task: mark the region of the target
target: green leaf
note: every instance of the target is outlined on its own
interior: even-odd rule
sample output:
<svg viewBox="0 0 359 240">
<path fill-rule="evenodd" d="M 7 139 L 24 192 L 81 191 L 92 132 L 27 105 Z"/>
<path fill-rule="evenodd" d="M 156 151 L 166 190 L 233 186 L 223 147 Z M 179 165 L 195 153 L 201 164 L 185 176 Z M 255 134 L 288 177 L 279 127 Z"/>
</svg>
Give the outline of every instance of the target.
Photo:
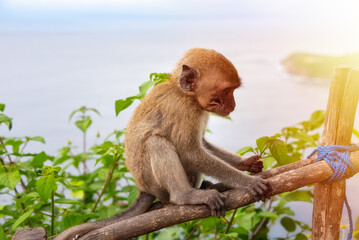
<svg viewBox="0 0 359 240">
<path fill-rule="evenodd" d="M 78 205 L 82 205 L 84 203 L 81 201 L 71 199 L 59 198 L 60 199 L 56 199 L 55 202 L 55 203 L 64 204 Z"/>
<path fill-rule="evenodd" d="M 26 206 L 28 202 L 31 205 L 34 200 L 39 198 L 39 194 L 36 192 L 32 192 L 22 197 L 17 200 L 16 201 L 16 207 L 20 209 L 21 208 L 21 204 L 24 203 Z"/>
<path fill-rule="evenodd" d="M 228 234 L 222 233 L 218 233 L 221 238 L 219 239 L 224 240 L 237 240 L 238 238 L 238 233 L 234 232 L 230 232 L 232 233 L 226 233 Z"/>
<path fill-rule="evenodd" d="M 296 214 L 288 207 L 275 207 L 276 213 L 279 215 L 286 214 L 290 216 L 294 216 Z"/>
<path fill-rule="evenodd" d="M 78 225 L 82 223 L 83 218 L 84 217 L 80 215 L 80 216 L 71 215 L 67 215 L 63 217 L 61 222 L 64 227 L 64 229 L 66 229 L 75 225 Z"/>
<path fill-rule="evenodd" d="M 298 152 L 294 152 L 292 155 L 288 155 L 286 159 L 286 163 L 284 164 L 287 164 L 295 162 L 300 160 L 302 156 L 302 154 Z"/>
<path fill-rule="evenodd" d="M 264 167 L 263 165 L 263 170 L 265 170 L 271 167 L 272 167 L 273 164 L 276 160 L 272 157 L 267 157 L 263 158 L 263 163 Z"/>
<path fill-rule="evenodd" d="M 2 226 L 1 224 L 0 226 L 0 239 L 4 239 L 5 240 L 6 239 L 3 227 Z"/>
<path fill-rule="evenodd" d="M 82 132 L 86 132 L 86 131 L 90 125 L 91 125 L 92 121 L 89 117 L 87 117 L 83 120 L 79 120 L 75 122 L 75 124 Z"/>
<path fill-rule="evenodd" d="M 93 108 L 88 108 L 85 110 L 90 111 L 91 111 L 95 113 L 100 116 L 102 115 L 100 113 L 97 109 Z"/>
<path fill-rule="evenodd" d="M 120 99 L 115 102 L 115 107 L 116 115 L 117 117 L 119 113 L 129 107 L 137 97 L 136 98 L 132 98 Z"/>
<path fill-rule="evenodd" d="M 36 137 L 26 137 L 26 140 L 29 141 L 35 141 L 40 142 L 44 144 L 45 144 L 45 139 L 43 137 L 39 136 L 34 136 Z"/>
<path fill-rule="evenodd" d="M 140 91 L 139 96 L 141 99 L 146 95 L 148 90 L 153 86 L 156 84 L 152 81 L 150 80 L 146 82 L 144 82 L 144 83 L 140 85 L 139 90 Z"/>
<path fill-rule="evenodd" d="M 5 104 L 0 103 L 0 111 L 3 112 L 5 108 Z M 1 238 L 0 237 L 0 239 L 1 239 Z"/>
<path fill-rule="evenodd" d="M 272 218 L 274 219 L 279 217 L 276 213 L 268 211 L 263 211 L 257 214 L 258 217 L 263 217 Z"/>
<path fill-rule="evenodd" d="M 293 201 L 302 201 L 312 203 L 312 193 L 309 191 L 296 190 L 296 191 L 291 192 L 284 196 L 284 199 L 288 201 L 288 202 Z"/>
<path fill-rule="evenodd" d="M 320 127 L 324 123 L 325 115 L 325 111 L 321 110 L 319 110 L 312 113 L 310 119 L 308 121 L 310 130 L 313 130 Z"/>
<path fill-rule="evenodd" d="M 164 229 L 166 230 L 161 231 L 159 235 L 155 238 L 158 240 L 162 240 L 177 239 L 180 235 L 182 231 L 182 229 L 178 227 L 171 227 L 169 228 Z"/>
<path fill-rule="evenodd" d="M 313 144 L 314 145 L 316 145 L 315 141 L 313 137 L 303 132 L 298 132 L 292 136 L 294 137 L 292 138 L 295 138 L 299 140 L 301 140 L 305 142 L 309 142 Z"/>
<path fill-rule="evenodd" d="M 280 222 L 281 222 L 281 225 L 289 232 L 294 232 L 296 228 L 296 224 L 295 224 L 294 220 L 290 219 L 292 218 L 287 217 L 283 217 Z"/>
<path fill-rule="evenodd" d="M 51 196 L 51 192 L 55 192 L 57 189 L 57 185 L 55 181 L 55 179 L 53 175 L 48 175 L 42 177 L 37 180 L 36 185 L 37 192 L 38 192 L 40 196 L 43 201 L 47 201 L 50 197 Z"/>
<path fill-rule="evenodd" d="M 307 240 L 308 239 L 304 234 L 300 233 L 296 235 L 295 240 Z"/>
<path fill-rule="evenodd" d="M 279 165 L 284 165 L 290 163 L 290 161 L 288 161 L 287 148 L 287 147 L 286 143 L 281 140 L 277 139 L 275 139 L 270 141 L 269 147 L 271 155 L 276 159 Z"/>
<path fill-rule="evenodd" d="M 99 212 L 100 218 L 102 219 L 106 219 L 111 217 L 117 213 L 118 208 L 115 206 L 113 205 L 109 205 L 111 206 L 101 208 Z"/>
<path fill-rule="evenodd" d="M 0 124 L 3 123 L 7 125 L 9 129 L 9 131 L 12 127 L 12 119 L 7 116 L 3 114 L 0 114 Z"/>
<path fill-rule="evenodd" d="M 17 167 L 7 168 L 7 171 L 5 171 L 5 169 L 2 165 L 0 168 L 0 185 L 4 185 L 4 186 L 9 188 L 9 189 L 13 190 L 17 184 L 20 180 L 20 175 L 19 170 Z"/>
<path fill-rule="evenodd" d="M 77 110 L 72 111 L 69 117 L 69 122 L 71 120 L 75 113 L 76 114 L 78 112 L 80 112 L 80 109 L 75 109 Z"/>
<path fill-rule="evenodd" d="M 256 141 L 256 144 L 258 149 L 261 154 L 262 152 L 265 148 L 266 144 L 268 141 L 269 137 L 265 136 L 260 138 L 259 137 Z"/>
<path fill-rule="evenodd" d="M 34 210 L 35 209 L 31 209 L 27 211 L 20 216 L 12 226 L 12 231 L 14 230 L 23 222 L 28 218 L 30 217 Z"/>
<path fill-rule="evenodd" d="M 154 82 L 155 84 L 156 85 L 167 80 L 168 78 L 169 80 L 169 74 L 165 73 L 151 73 L 150 76 L 150 80 Z"/>
<path fill-rule="evenodd" d="M 242 156 L 247 153 L 249 152 L 253 152 L 254 154 L 254 149 L 252 147 L 248 146 L 246 147 L 244 147 L 237 151 L 236 153 Z"/>
<path fill-rule="evenodd" d="M 30 165 L 34 167 L 35 168 L 42 168 L 43 166 L 43 164 L 48 158 L 47 154 L 43 151 L 41 152 L 35 156 L 31 162 L 30 161 Z"/>
<path fill-rule="evenodd" d="M 133 186 L 130 187 L 132 188 L 129 194 L 128 200 L 128 204 L 131 205 L 135 200 L 138 194 L 138 192 L 139 192 L 137 187 Z"/>
<path fill-rule="evenodd" d="M 10 138 L 12 139 L 8 139 L 5 143 L 7 145 L 8 145 L 12 146 L 13 152 L 14 153 L 18 153 L 19 151 L 20 146 L 24 143 L 22 140 L 15 138 Z"/>
</svg>

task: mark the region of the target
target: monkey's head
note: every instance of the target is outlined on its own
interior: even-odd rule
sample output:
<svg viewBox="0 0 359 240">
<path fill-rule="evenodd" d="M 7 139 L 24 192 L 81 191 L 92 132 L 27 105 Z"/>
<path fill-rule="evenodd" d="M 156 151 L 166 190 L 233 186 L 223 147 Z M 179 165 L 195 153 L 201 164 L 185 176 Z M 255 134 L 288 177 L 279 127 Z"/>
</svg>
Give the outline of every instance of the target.
<svg viewBox="0 0 359 240">
<path fill-rule="evenodd" d="M 234 110 L 236 105 L 233 94 L 234 90 L 241 85 L 241 81 L 235 68 L 231 62 L 221 54 L 213 50 L 198 48 L 188 50 L 178 63 L 174 71 L 174 77 L 178 82 L 180 87 L 186 94 L 194 96 L 194 97 L 201 108 L 207 111 L 216 113 L 222 116 L 226 116 Z"/>
</svg>

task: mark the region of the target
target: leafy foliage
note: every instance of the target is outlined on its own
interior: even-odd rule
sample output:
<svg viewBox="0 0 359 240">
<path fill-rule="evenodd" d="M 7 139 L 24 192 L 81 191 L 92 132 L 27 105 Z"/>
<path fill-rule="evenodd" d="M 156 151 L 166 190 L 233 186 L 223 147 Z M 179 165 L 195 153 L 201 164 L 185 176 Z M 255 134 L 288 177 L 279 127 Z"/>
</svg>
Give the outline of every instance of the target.
<svg viewBox="0 0 359 240">
<path fill-rule="evenodd" d="M 0 207 L 0 239 L 10 239 L 11 235 L 19 228 L 39 226 L 45 227 L 49 235 L 56 234 L 72 226 L 88 221 L 94 221 L 110 217 L 128 207 L 134 200 L 138 192 L 135 182 L 125 166 L 123 139 L 126 129 L 115 130 L 103 140 L 88 148 L 84 143 L 82 152 L 76 152 L 76 147 L 69 141 L 67 145 L 60 148 L 55 156 L 49 155 L 43 151 L 35 153 L 26 150 L 27 144 L 31 141 L 35 141 L 45 144 L 45 139 L 39 136 L 31 137 L 15 137 L 7 138 L 0 135 L 0 194 L 1 198 L 9 199 L 8 203 Z M 296 220 L 293 212 L 287 204 L 296 201 L 312 202 L 312 195 L 310 187 L 276 196 L 262 204 L 254 204 L 226 213 L 226 217 L 218 219 L 212 217 L 188 222 L 140 237 L 140 239 L 269 239 L 272 226 L 280 224 L 285 234 L 282 239 L 307 239 L 306 234 L 311 228 L 304 223 Z M 239 155 L 252 154 L 258 154 L 263 158 L 266 169 L 290 163 L 303 158 L 304 150 L 310 147 L 314 147 L 318 144 L 319 134 L 312 132 L 322 125 L 324 118 L 324 111 L 315 111 L 309 120 L 284 128 L 278 133 L 272 136 L 267 136 L 257 139 L 256 146 L 247 146 L 238 151 Z M 150 88 L 168 79 L 170 75 L 153 73 L 148 81 L 142 84 L 137 95 L 117 100 L 115 104 L 116 115 L 128 107 L 137 99 L 142 100 Z M 86 134 L 92 122 L 91 113 L 101 115 L 98 110 L 84 106 L 73 111 L 70 115 L 70 120 L 76 117 L 75 125 L 86 138 Z M 12 119 L 1 112 L 0 117 L 0 124 L 11 130 Z M 4 111 L 5 105 L 0 103 L 0 112 Z"/>
<path fill-rule="evenodd" d="M 116 116 L 122 111 L 131 106 L 134 101 L 134 100 L 138 99 L 139 100 L 143 99 L 147 93 L 148 90 L 155 85 L 156 85 L 169 79 L 169 75 L 165 73 L 153 73 L 151 74 L 150 75 L 150 80 L 143 83 L 139 88 L 139 92 L 137 95 L 128 97 L 124 99 L 122 99 L 116 100 L 115 105 Z"/>
</svg>

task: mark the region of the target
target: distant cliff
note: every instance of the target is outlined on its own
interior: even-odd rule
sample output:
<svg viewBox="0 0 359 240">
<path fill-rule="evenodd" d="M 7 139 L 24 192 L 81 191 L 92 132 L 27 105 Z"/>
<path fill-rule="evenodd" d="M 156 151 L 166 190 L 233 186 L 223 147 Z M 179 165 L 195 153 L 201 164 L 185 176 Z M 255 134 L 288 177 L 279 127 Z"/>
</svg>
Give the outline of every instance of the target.
<svg viewBox="0 0 359 240">
<path fill-rule="evenodd" d="M 359 66 L 359 53 L 349 55 L 337 56 L 330 56 L 313 54 L 305 53 L 293 53 L 281 62 L 283 65 L 290 74 L 318 78 L 330 78 L 334 67 L 343 64 L 341 65 Z"/>
</svg>

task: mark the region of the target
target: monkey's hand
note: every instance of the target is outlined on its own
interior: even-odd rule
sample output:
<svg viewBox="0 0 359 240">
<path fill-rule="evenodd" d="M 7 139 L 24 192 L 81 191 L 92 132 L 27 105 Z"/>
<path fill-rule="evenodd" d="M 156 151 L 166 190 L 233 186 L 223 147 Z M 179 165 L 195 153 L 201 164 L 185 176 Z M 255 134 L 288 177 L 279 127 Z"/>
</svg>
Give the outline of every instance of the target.
<svg viewBox="0 0 359 240">
<path fill-rule="evenodd" d="M 254 176 L 246 175 L 246 177 L 249 177 L 250 183 L 245 185 L 249 191 L 253 194 L 257 201 L 260 200 L 265 201 L 265 198 L 270 198 L 272 194 L 272 188 L 268 180 L 263 178 L 259 176 Z"/>
<path fill-rule="evenodd" d="M 251 173 L 257 173 L 262 172 L 263 166 L 263 162 L 261 158 L 257 155 L 255 155 L 245 159 L 239 163 L 238 168 L 240 170 L 244 171 L 248 171 Z"/>
</svg>

